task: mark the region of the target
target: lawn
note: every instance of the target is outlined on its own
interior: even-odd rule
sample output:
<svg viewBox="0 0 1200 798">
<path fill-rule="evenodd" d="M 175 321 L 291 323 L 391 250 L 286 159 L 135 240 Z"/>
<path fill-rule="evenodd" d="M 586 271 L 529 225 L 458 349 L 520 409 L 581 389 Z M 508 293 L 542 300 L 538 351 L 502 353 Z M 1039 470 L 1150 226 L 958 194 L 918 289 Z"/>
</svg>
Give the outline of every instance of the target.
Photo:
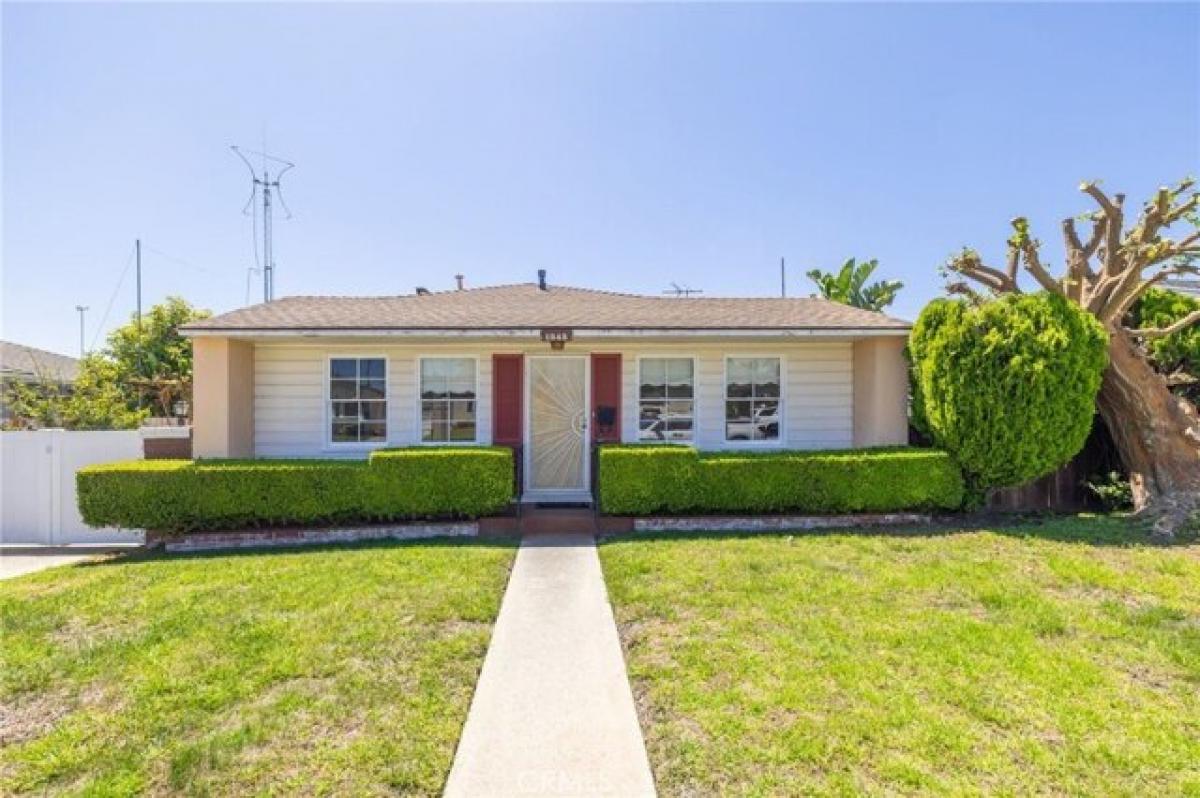
<svg viewBox="0 0 1200 798">
<path fill-rule="evenodd" d="M 1200 795 L 1200 545 L 1152 546 L 1123 518 L 1079 518 L 1003 529 L 744 537 L 698 536 L 618 539 L 601 547 L 601 558 L 621 631 L 656 780 L 663 795 L 912 794 Z"/>
<path fill-rule="evenodd" d="M 101 564 L 56 569 L 0 583 L 0 795 L 26 792 L 107 795 L 142 794 L 438 794 L 448 772 L 514 554 L 511 545 L 412 543 L 225 555 L 121 558 Z"/>
</svg>

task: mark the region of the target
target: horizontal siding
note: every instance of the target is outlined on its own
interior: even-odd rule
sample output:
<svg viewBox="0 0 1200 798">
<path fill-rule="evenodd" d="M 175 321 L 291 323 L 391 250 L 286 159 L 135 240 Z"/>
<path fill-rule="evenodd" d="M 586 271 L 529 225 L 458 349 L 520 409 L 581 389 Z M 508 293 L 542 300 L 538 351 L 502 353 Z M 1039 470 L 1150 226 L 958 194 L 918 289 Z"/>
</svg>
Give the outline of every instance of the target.
<svg viewBox="0 0 1200 798">
<path fill-rule="evenodd" d="M 852 343 L 826 345 L 788 353 L 786 407 L 787 445 L 792 448 L 847 448 L 853 443 L 853 402 Z"/>
<path fill-rule="evenodd" d="M 324 361 L 321 351 L 303 347 L 256 346 L 254 362 L 254 449 L 256 455 L 272 457 L 289 456 L 311 456 L 320 453 L 323 424 L 323 394 Z"/>
<path fill-rule="evenodd" d="M 491 354 L 498 352 L 550 353 L 545 344 L 521 342 L 510 345 L 491 344 L 468 347 L 458 344 L 325 345 L 314 343 L 261 343 L 256 346 L 254 399 L 255 451 L 258 456 L 362 456 L 362 450 L 326 444 L 326 364 L 330 355 L 385 356 L 388 362 L 388 445 L 396 446 L 419 443 L 418 362 L 420 356 L 474 356 L 478 358 L 477 417 L 480 443 L 490 442 L 492 433 Z M 704 449 L 746 448 L 748 444 L 724 442 L 724 360 L 727 355 L 777 355 L 784 358 L 784 440 L 777 445 L 793 448 L 843 448 L 853 445 L 852 344 L 848 342 L 753 344 L 731 342 L 728 346 L 712 343 L 686 344 L 618 344 L 594 347 L 597 352 L 619 352 L 622 356 L 623 439 L 632 443 L 637 437 L 637 364 L 639 356 L 693 356 L 697 360 L 696 443 Z M 583 354 L 589 350 L 573 344 L 567 354 Z"/>
</svg>

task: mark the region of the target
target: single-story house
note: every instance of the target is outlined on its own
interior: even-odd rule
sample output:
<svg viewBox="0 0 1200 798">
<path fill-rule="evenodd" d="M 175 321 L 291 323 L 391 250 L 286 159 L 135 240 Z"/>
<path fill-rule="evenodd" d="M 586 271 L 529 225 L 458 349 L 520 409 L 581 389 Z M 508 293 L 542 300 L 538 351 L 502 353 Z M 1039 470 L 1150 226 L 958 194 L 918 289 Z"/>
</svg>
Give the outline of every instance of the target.
<svg viewBox="0 0 1200 798">
<path fill-rule="evenodd" d="M 0 393 L 11 383 L 19 383 L 46 388 L 65 395 L 70 392 L 79 372 L 79 361 L 72 357 L 8 341 L 0 341 Z M 0 424 L 7 424 L 12 418 L 6 401 L 0 396 Z"/>
<path fill-rule="evenodd" d="M 524 501 L 589 501 L 591 448 L 599 442 L 686 441 L 703 450 L 826 449 L 907 443 L 907 371 L 902 349 L 911 325 L 886 315 L 814 298 L 715 298 L 644 296 L 550 285 L 539 272 L 539 282 L 384 297 L 287 297 L 188 324 L 183 330 L 194 342 L 194 452 L 197 457 L 304 457 L 359 456 L 383 446 L 482 444 L 510 445 L 520 453 Z"/>
</svg>

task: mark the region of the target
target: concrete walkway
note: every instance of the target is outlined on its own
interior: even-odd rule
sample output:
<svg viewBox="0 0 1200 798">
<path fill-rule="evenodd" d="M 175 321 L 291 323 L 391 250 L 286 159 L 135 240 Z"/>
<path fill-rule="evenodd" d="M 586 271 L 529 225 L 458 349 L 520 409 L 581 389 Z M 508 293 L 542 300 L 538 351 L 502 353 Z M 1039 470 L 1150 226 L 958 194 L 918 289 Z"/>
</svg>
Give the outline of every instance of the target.
<svg viewBox="0 0 1200 798">
<path fill-rule="evenodd" d="M 0 546 L 0 579 L 10 578 L 58 566 L 80 562 L 100 555 L 122 550 L 120 546 L 54 546 L 15 545 L 11 546 Z"/>
<path fill-rule="evenodd" d="M 446 787 L 445 796 L 621 796 L 625 798 L 655 795 L 654 785 L 627 676 L 617 630 L 608 601 L 595 543 L 591 535 L 527 535 L 522 541 Z"/>
</svg>

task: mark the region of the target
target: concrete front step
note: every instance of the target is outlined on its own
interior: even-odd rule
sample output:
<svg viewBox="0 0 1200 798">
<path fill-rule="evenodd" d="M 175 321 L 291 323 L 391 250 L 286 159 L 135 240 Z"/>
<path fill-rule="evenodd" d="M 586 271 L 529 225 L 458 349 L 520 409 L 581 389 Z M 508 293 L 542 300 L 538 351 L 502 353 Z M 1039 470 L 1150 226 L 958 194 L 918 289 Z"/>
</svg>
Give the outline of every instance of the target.
<svg viewBox="0 0 1200 798">
<path fill-rule="evenodd" d="M 595 512 L 589 508 L 535 507 L 524 507 L 520 519 L 520 530 L 522 534 L 548 534 L 581 532 L 595 535 Z"/>
<path fill-rule="evenodd" d="M 528 534 L 552 534 L 581 532 L 594 535 L 614 534 L 632 531 L 633 523 L 631 518 L 597 515 L 592 508 L 544 506 L 527 504 L 507 515 L 488 517 L 479 519 L 480 534 L 484 536 L 514 536 Z"/>
</svg>

